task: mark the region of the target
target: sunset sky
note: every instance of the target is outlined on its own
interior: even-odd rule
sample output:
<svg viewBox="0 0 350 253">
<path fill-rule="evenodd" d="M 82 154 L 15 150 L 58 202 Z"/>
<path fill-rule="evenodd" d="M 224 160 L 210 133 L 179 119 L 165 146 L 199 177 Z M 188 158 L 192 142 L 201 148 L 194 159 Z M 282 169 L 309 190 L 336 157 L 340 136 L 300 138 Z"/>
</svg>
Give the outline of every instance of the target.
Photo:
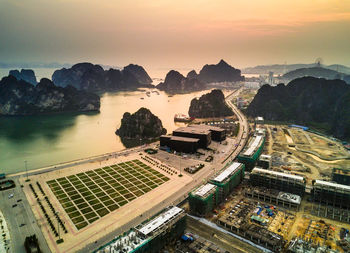
<svg viewBox="0 0 350 253">
<path fill-rule="evenodd" d="M 235 67 L 242 67 L 274 63 L 313 63 L 317 57 L 322 57 L 326 65 L 336 63 L 350 65 L 350 0 L 189 0 L 139 0 L 129 0 L 125 1 L 107 0 L 0 0 L 0 62 L 49 62 L 74 63 L 83 61 L 120 66 L 133 62 L 144 66 L 148 69 L 155 68 L 198 68 L 206 63 L 216 63 L 222 58 Z"/>
</svg>

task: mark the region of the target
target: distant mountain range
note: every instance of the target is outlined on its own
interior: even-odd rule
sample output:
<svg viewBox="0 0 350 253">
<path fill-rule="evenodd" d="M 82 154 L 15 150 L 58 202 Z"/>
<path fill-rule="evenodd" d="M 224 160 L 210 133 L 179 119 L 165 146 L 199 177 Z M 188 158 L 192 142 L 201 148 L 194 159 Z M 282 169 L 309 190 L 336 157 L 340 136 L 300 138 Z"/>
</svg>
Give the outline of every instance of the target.
<svg viewBox="0 0 350 253">
<path fill-rule="evenodd" d="M 80 90 L 84 90 L 92 92 L 103 92 L 123 90 L 133 90 L 142 87 L 153 87 L 152 80 L 142 66 L 131 64 L 125 67 L 121 70 L 111 68 L 105 71 L 102 66 L 89 63 L 78 63 L 69 68 L 63 68 L 54 72 L 52 76 L 53 82 L 57 85 L 63 87 L 70 85 Z"/>
<path fill-rule="evenodd" d="M 323 130 L 339 138 L 350 139 L 350 86 L 341 80 L 327 80 L 322 78 L 305 77 L 292 80 L 288 85 L 280 84 L 273 88 L 267 84 L 262 86 L 248 107 L 246 112 L 250 117 L 263 116 L 266 120 L 279 121 L 284 121 L 292 123 L 303 124 Z"/>
<path fill-rule="evenodd" d="M 338 79 L 345 80 L 346 82 L 350 81 L 350 75 L 348 75 L 330 69 L 319 67 L 312 67 L 310 68 L 303 68 L 294 70 L 287 73 L 282 76 L 282 80 L 283 79 L 289 82 L 289 81 L 306 76 L 309 76 L 318 78 L 333 79 Z"/>
<path fill-rule="evenodd" d="M 241 75 L 241 71 L 231 66 L 222 59 L 218 64 L 204 65 L 198 75 L 195 70 L 190 71 L 187 75 L 187 77 L 185 77 L 178 72 L 173 70 L 169 71 L 165 78 L 164 82 L 157 84 L 156 88 L 163 90 L 169 93 L 182 93 L 201 90 L 207 89 L 206 84 L 212 83 L 231 82 L 244 81 L 244 76 Z"/>
<path fill-rule="evenodd" d="M 61 68 L 65 67 L 67 68 L 72 66 L 72 64 L 66 63 L 58 63 L 54 62 L 50 63 L 34 62 L 28 62 L 16 63 L 12 63 L 0 62 L 0 68 Z"/>
<path fill-rule="evenodd" d="M 63 87 L 56 87 L 51 80 L 44 78 L 35 86 L 23 80 L 17 80 L 17 78 L 11 75 L 4 77 L 0 82 L 0 115 L 28 115 L 53 113 L 70 112 L 76 112 L 99 111 L 100 105 L 100 96 L 84 91 L 80 91 L 71 86 Z"/>
<path fill-rule="evenodd" d="M 310 64 L 290 64 L 286 65 L 282 64 L 266 65 L 261 65 L 253 67 L 250 67 L 242 69 L 242 73 L 245 74 L 267 74 L 271 71 L 275 74 L 284 74 L 288 72 L 293 71 L 297 69 L 305 68 L 320 67 L 336 71 L 342 73 L 346 74 L 350 74 L 350 67 L 349 67 L 342 65 L 337 64 L 329 65 L 321 65 L 314 63 Z"/>
</svg>

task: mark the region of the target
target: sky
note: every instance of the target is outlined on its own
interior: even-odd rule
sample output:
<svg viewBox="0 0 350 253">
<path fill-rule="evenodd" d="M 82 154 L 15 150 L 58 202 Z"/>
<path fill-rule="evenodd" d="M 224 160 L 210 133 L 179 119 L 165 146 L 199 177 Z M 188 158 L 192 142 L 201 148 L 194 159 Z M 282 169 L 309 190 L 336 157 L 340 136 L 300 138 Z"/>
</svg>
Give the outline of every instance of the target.
<svg viewBox="0 0 350 253">
<path fill-rule="evenodd" d="M 182 69 L 192 68 L 197 69 L 208 63 L 216 63 L 222 58 L 232 65 L 240 68 L 262 64 L 311 63 L 321 56 L 325 64 L 341 64 L 350 65 L 350 0 L 175 0 L 125 0 L 0 0 L 0 62 L 49 62 L 74 63 L 86 61 L 115 66 L 124 66 L 130 63 L 142 65 L 147 69 Z"/>
</svg>

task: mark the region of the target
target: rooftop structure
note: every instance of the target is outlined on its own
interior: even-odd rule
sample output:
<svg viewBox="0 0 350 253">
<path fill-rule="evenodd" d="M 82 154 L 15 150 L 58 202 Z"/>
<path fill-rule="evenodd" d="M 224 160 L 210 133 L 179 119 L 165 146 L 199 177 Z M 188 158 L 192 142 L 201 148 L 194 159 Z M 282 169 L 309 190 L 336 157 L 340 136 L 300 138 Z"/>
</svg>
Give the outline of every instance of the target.
<svg viewBox="0 0 350 253">
<path fill-rule="evenodd" d="M 219 173 L 219 174 L 214 176 L 210 181 L 214 185 L 218 186 L 219 190 L 219 202 L 220 202 L 230 194 L 239 183 L 243 180 L 245 171 L 245 165 L 241 163 L 235 162 L 228 167 Z"/>
<path fill-rule="evenodd" d="M 147 239 L 142 239 L 135 231 L 131 230 L 130 231 L 126 233 L 122 236 L 119 236 L 107 245 L 101 249 L 96 252 L 99 253 L 103 253 L 107 252 L 112 253 L 121 253 L 119 252 L 129 253 L 133 252 L 135 249 L 140 247 L 147 242 Z"/>
<path fill-rule="evenodd" d="M 287 192 L 303 196 L 305 192 L 306 185 L 306 181 L 304 177 L 296 175 L 288 174 L 255 167 L 252 171 L 250 175 L 250 183 L 254 186 L 262 186 Z"/>
<path fill-rule="evenodd" d="M 248 148 L 243 151 L 243 155 L 248 156 L 252 156 L 253 154 L 259 146 L 259 145 L 262 141 L 263 140 L 263 136 L 255 136 L 248 147 Z"/>
<path fill-rule="evenodd" d="M 188 133 L 204 135 L 210 134 L 210 130 L 206 128 L 201 127 L 197 127 L 190 126 L 186 127 L 181 127 L 175 130 L 175 132 L 179 132 Z"/>
<path fill-rule="evenodd" d="M 214 126 L 210 125 L 200 124 L 199 125 L 195 124 L 194 125 L 190 125 L 187 127 L 201 129 L 212 131 L 225 131 L 225 130 L 219 127 Z"/>
<path fill-rule="evenodd" d="M 211 213 L 218 203 L 218 195 L 217 186 L 216 186 L 212 184 L 208 183 L 206 184 L 201 186 L 195 190 L 190 193 L 189 194 L 189 199 L 190 212 L 195 215 L 202 216 L 206 216 Z"/>
<path fill-rule="evenodd" d="M 215 185 L 207 183 L 207 184 L 201 186 L 196 190 L 193 192 L 193 196 L 194 195 L 198 196 L 202 198 L 206 198 L 208 195 L 214 191 L 215 191 L 216 187 Z"/>
<path fill-rule="evenodd" d="M 153 253 L 158 253 L 163 248 L 165 244 L 179 237 L 184 233 L 185 227 L 185 219 L 184 210 L 175 206 L 171 206 L 151 220 L 132 229 L 130 231 L 119 236 L 107 244 L 98 249 L 95 253 L 103 253 L 107 252 L 116 253 L 142 253 L 146 252 Z"/>
<path fill-rule="evenodd" d="M 227 168 L 223 171 L 217 176 L 212 180 L 219 183 L 223 183 L 226 180 L 230 178 L 230 176 L 234 174 L 242 165 L 241 163 L 235 162 L 234 162 Z"/>
<path fill-rule="evenodd" d="M 342 191 L 342 192 L 350 194 L 350 186 L 334 183 L 326 181 L 320 180 L 315 180 L 314 187 L 319 187 L 330 190 L 331 191 Z"/>
<path fill-rule="evenodd" d="M 276 197 L 280 200 L 282 200 L 286 202 L 290 202 L 295 204 L 300 205 L 301 201 L 301 197 L 298 195 L 293 194 L 284 192 L 279 192 L 278 196 Z"/>
<path fill-rule="evenodd" d="M 210 125 L 201 124 L 199 125 L 191 125 L 188 127 L 193 127 L 193 128 L 209 130 L 211 134 L 211 138 L 213 141 L 217 141 L 220 142 L 226 139 L 226 129 L 225 129 L 218 127 Z"/>
<path fill-rule="evenodd" d="M 163 135 L 160 137 L 165 137 L 170 138 L 170 140 L 176 141 L 189 142 L 196 143 L 200 140 L 199 139 L 186 137 L 177 136 Z"/>
<path fill-rule="evenodd" d="M 255 132 L 253 136 L 245 147 L 242 151 L 238 156 L 238 161 L 245 164 L 246 168 L 246 169 L 250 171 L 255 165 L 263 149 L 265 141 L 265 129 L 260 129 L 260 128 L 255 131 Z"/>
<path fill-rule="evenodd" d="M 252 170 L 251 174 L 252 173 L 256 173 L 263 174 L 267 176 L 280 177 L 285 179 L 294 180 L 302 182 L 304 182 L 304 177 L 296 175 L 289 174 L 285 173 L 268 170 L 256 167 Z"/>
<path fill-rule="evenodd" d="M 148 237 L 153 235 L 159 231 L 170 222 L 177 218 L 179 215 L 183 214 L 184 210 L 175 206 L 173 206 L 155 218 L 145 224 L 141 225 L 135 229 L 143 236 L 141 237 Z"/>
</svg>

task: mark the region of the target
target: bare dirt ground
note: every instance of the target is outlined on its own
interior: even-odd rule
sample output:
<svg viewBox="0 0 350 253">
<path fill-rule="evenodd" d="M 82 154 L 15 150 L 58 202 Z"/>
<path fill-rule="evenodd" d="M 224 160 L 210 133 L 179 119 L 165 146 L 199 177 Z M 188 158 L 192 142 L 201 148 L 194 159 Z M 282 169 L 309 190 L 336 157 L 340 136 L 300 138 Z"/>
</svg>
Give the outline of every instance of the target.
<svg viewBox="0 0 350 253">
<path fill-rule="evenodd" d="M 294 172 L 292 173 L 303 175 L 311 180 L 314 179 L 329 179 L 333 168 L 335 167 L 344 168 L 348 168 L 350 165 L 350 153 L 345 149 L 341 143 L 316 134 L 298 129 L 280 125 L 264 125 L 267 129 L 267 137 L 269 141 L 266 151 L 269 154 L 273 156 L 273 167 L 276 169 Z"/>
</svg>

